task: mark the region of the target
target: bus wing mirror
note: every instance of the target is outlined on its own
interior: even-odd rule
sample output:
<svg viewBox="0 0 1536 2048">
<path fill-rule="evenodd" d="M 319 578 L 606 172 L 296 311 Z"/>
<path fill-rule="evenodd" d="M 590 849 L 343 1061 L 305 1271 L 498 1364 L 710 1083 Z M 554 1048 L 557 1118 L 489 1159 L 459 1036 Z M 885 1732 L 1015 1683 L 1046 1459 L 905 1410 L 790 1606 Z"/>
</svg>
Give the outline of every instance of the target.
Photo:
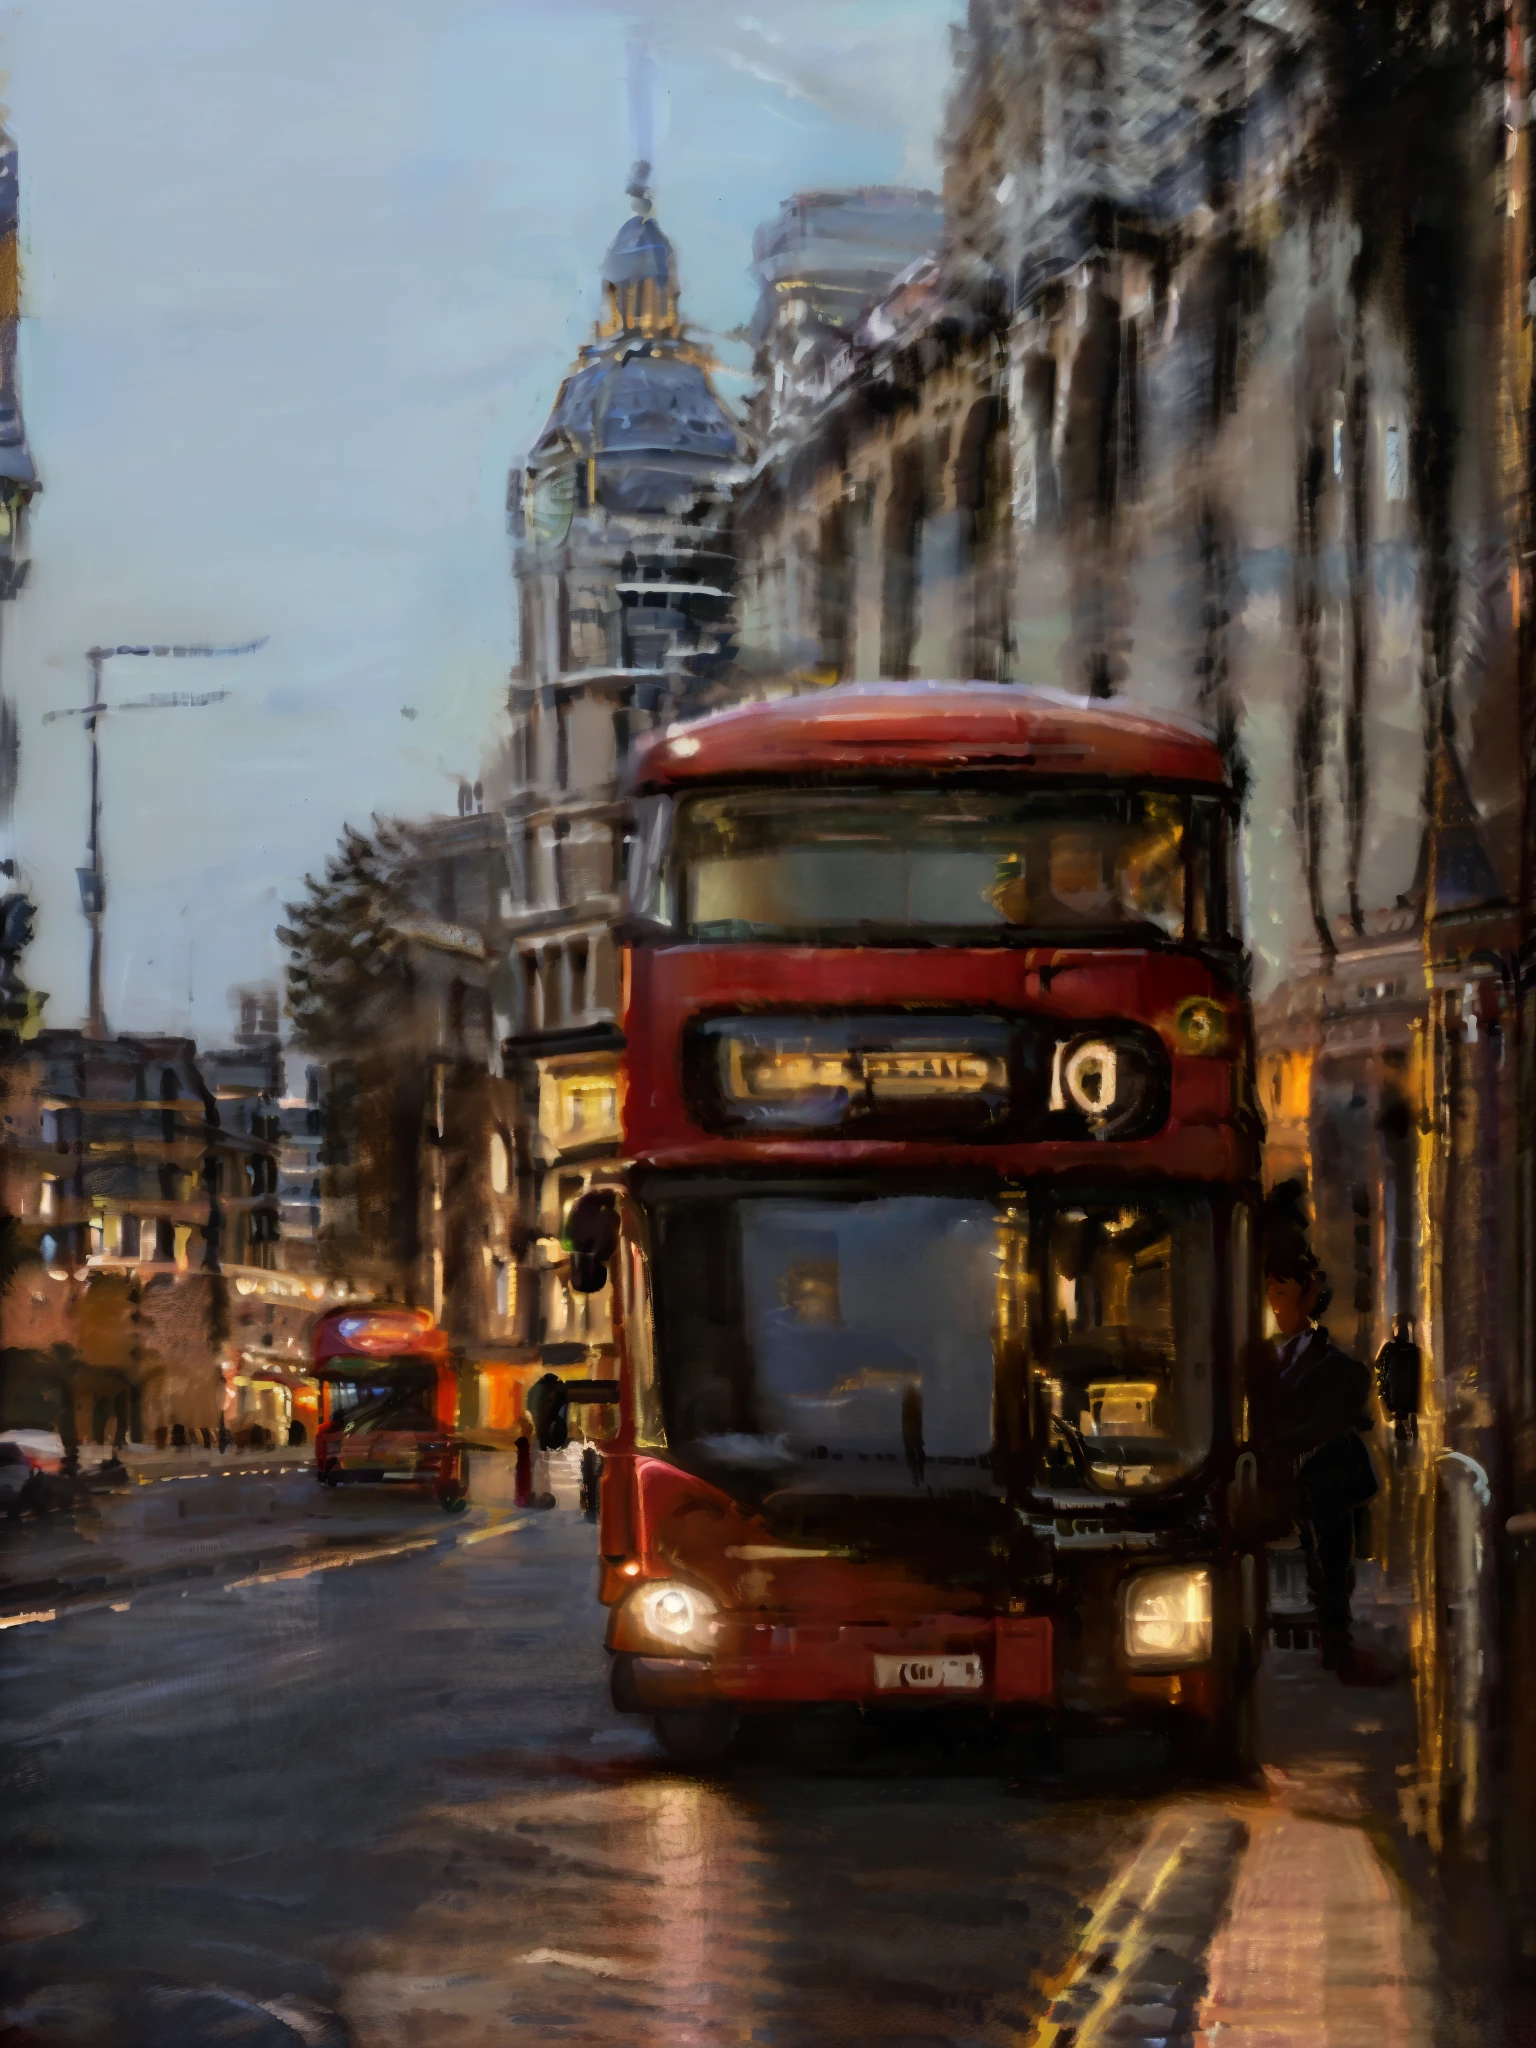
<svg viewBox="0 0 1536 2048">
<path fill-rule="evenodd" d="M 616 1194 L 612 1189 L 595 1189 L 583 1194 L 573 1205 L 567 1221 L 566 1239 L 571 1251 L 570 1283 L 574 1291 L 586 1294 L 600 1292 L 607 1282 L 608 1268 L 618 1249 L 621 1227 Z"/>
</svg>

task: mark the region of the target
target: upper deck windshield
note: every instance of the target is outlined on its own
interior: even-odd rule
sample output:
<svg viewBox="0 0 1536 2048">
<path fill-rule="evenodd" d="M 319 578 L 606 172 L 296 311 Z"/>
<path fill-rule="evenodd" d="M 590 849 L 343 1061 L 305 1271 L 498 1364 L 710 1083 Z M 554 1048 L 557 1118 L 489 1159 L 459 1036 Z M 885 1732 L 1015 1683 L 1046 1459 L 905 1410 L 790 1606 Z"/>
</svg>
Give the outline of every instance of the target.
<svg viewBox="0 0 1536 2048">
<path fill-rule="evenodd" d="M 1230 836 L 1225 809 L 1217 799 L 1111 788 L 1021 791 L 926 789 L 745 789 L 681 797 L 671 818 L 661 798 L 640 832 L 634 908 L 645 918 L 705 942 L 956 942 L 994 945 L 1041 933 L 1057 944 L 1066 933 L 1128 941 L 1221 939 L 1230 933 L 1236 908 L 1228 878 Z"/>
<path fill-rule="evenodd" d="M 761 1197 L 666 1200 L 654 1211 L 656 1308 L 667 1441 L 716 1463 L 790 1481 L 796 1468 L 812 1467 L 838 1491 L 992 1488 L 996 1444 L 1030 1437 L 1039 1482 L 1113 1493 L 1163 1489 L 1200 1465 L 1211 1447 L 1215 1281 L 1214 1211 L 1210 1199 L 1163 1189 L 1075 1199 L 1043 1191 L 1029 1199 L 907 1195 L 864 1200 Z M 998 1386 L 1016 1386 L 1032 1417 L 998 1420 Z"/>
<path fill-rule="evenodd" d="M 436 1407 L 437 1369 L 429 1360 L 404 1356 L 384 1361 L 338 1358 L 328 1362 L 321 1375 L 326 1391 L 326 1424 L 348 1435 L 364 1435 L 382 1431 L 431 1432 L 437 1428 Z"/>
</svg>

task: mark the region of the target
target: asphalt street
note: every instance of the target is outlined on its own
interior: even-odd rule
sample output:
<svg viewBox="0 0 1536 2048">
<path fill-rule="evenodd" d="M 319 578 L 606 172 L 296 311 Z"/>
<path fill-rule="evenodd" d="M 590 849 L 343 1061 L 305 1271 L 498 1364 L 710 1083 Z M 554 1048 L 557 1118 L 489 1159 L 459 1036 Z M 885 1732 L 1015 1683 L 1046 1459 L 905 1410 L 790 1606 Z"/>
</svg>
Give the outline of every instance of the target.
<svg viewBox="0 0 1536 2048">
<path fill-rule="evenodd" d="M 0 1635 L 5 1890 L 6 2043 L 348 2042 L 359 2048 L 459 2048 L 514 2039 L 582 2044 L 881 2043 L 950 2048 L 1068 2038 L 1117 1969 L 1112 1945 L 1136 1946 L 1157 1989 L 1131 1993 L 1105 2039 L 1190 2040 L 1207 1986 L 1207 1950 L 1273 1798 L 1032 1779 L 960 1741 L 823 1752 L 814 1732 L 708 1776 L 678 1772 L 607 1701 L 591 1527 L 571 1508 L 473 1525 L 445 1544 L 443 1518 L 424 1506 L 420 1534 L 436 1547 L 410 1549 L 412 1510 L 391 1504 L 401 1535 L 389 1556 L 301 1559 L 268 1571 L 154 1588 Z M 1361 1834 L 1361 1884 L 1389 1920 L 1400 2039 L 1414 2039 L 1434 1960 L 1377 1878 L 1378 1860 Z M 113 2025 L 170 1986 L 187 1999 L 211 1986 L 254 2018 L 228 2034 Z M 1272 1849 L 1305 1889 L 1306 1839 L 1292 1834 Z M 1308 1783 L 1300 1751 L 1274 1782 Z M 1227 1967 L 1229 2002 L 1244 1997 L 1238 1958 Z M 1378 1751 L 1390 1735 L 1349 1707 Z"/>
</svg>

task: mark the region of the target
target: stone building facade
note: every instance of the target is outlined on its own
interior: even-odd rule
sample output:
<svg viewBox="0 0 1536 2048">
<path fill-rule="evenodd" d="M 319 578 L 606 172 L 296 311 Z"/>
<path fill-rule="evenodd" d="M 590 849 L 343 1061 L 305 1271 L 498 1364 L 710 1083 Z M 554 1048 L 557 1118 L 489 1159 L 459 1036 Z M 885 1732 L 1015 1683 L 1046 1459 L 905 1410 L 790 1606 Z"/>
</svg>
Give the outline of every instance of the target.
<svg viewBox="0 0 1536 2048">
<path fill-rule="evenodd" d="M 0 1156 L 4 1206 L 17 1220 L 25 1255 L 4 1297 L 0 1401 L 9 1426 L 55 1427 L 68 1440 L 161 1440 L 177 1425 L 196 1432 L 259 1422 L 277 1432 L 293 1415 L 305 1321 L 320 1302 L 351 1298 L 349 1286 L 285 1273 L 278 1221 L 279 1132 L 274 1115 L 276 1063 L 261 1047 L 201 1056 L 188 1040 L 148 1036 L 97 1040 L 76 1032 L 46 1031 L 27 1044 L 9 1067 L 7 1142 Z"/>
<path fill-rule="evenodd" d="M 1533 614 L 1526 564 L 1532 518 L 1527 10 L 1482 5 L 1331 11 L 1249 0 L 1134 0 L 1112 9 L 1033 0 L 971 0 L 947 128 L 942 246 L 864 308 L 810 403 L 765 444 L 737 504 L 743 667 L 817 682 L 930 674 L 1025 681 L 1199 714 L 1217 730 L 1245 796 L 1246 909 L 1261 1008 L 1271 1167 L 1306 1179 L 1336 1292 L 1335 1333 L 1370 1353 L 1399 1316 L 1412 1316 L 1425 1364 L 1419 1444 L 1393 1479 L 1395 1560 L 1411 1583 L 1423 1743 L 1417 1811 L 1432 1841 L 1498 1862 L 1527 1925 L 1536 1924 L 1535 1773 L 1516 1822 L 1502 1821 L 1497 1787 L 1519 1781 L 1536 1603 L 1536 1183 L 1528 958 L 1532 900 Z"/>
<path fill-rule="evenodd" d="M 721 702 L 733 676 L 735 580 L 731 493 L 748 453 L 742 426 L 714 392 L 706 355 L 688 336 L 681 317 L 676 255 L 653 214 L 646 165 L 637 166 L 630 192 L 633 209 L 602 264 L 602 317 L 564 384 L 526 466 L 511 475 L 509 509 L 521 628 L 519 660 L 510 691 L 508 738 L 491 787 L 506 819 L 510 912 L 503 929 L 509 1008 L 502 1046 L 508 1083 L 518 1094 L 515 1171 L 518 1253 L 512 1284 L 519 1359 L 563 1369 L 583 1367 L 591 1346 L 609 1341 L 606 1298 L 574 1295 L 567 1284 L 562 1222 L 572 1200 L 618 1160 L 621 1077 L 619 954 L 613 933 L 622 894 L 626 833 L 619 779 L 633 739 L 654 727 Z"/>
</svg>

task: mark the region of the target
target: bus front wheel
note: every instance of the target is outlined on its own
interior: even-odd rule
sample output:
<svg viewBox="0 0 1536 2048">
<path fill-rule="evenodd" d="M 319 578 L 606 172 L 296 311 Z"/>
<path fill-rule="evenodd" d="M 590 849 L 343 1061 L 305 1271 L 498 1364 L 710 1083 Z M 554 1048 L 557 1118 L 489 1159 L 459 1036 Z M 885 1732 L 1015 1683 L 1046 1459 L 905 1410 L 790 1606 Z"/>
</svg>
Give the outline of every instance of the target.
<svg viewBox="0 0 1536 2048">
<path fill-rule="evenodd" d="M 713 1704 L 708 1706 L 664 1709 L 652 1716 L 653 1731 L 659 1746 L 670 1759 L 683 1764 L 702 1765 L 716 1762 L 728 1755 L 738 1733 L 738 1718 L 734 1708 Z"/>
</svg>

